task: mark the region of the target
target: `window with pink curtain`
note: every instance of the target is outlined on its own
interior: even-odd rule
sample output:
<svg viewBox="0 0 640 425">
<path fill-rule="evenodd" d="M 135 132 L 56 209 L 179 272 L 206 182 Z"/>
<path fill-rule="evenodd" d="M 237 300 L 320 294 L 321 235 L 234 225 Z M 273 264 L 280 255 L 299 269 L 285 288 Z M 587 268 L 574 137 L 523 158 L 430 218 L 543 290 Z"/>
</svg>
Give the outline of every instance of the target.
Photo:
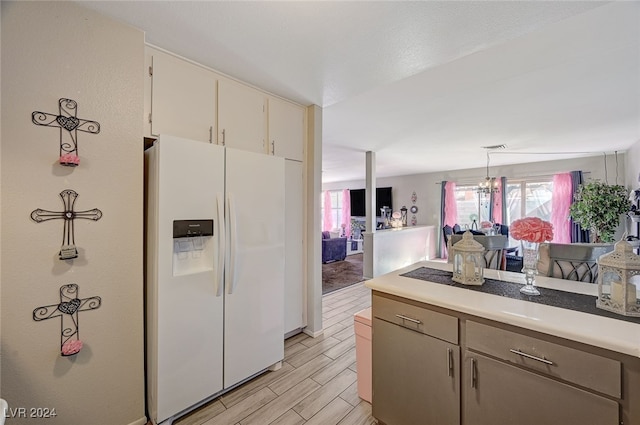
<svg viewBox="0 0 640 425">
<path fill-rule="evenodd" d="M 331 195 L 329 191 L 323 191 L 324 200 L 323 223 L 323 231 L 331 231 L 333 228 L 332 210 Z"/>
<path fill-rule="evenodd" d="M 553 190 L 551 204 L 551 222 L 553 226 L 553 231 L 554 235 L 553 242 L 558 243 L 571 243 L 571 227 L 569 211 L 573 198 L 572 178 L 570 173 L 561 173 L 553 176 Z"/>
<path fill-rule="evenodd" d="M 351 237 L 351 227 L 350 204 L 350 192 L 347 188 L 342 191 L 342 212 L 341 217 L 342 221 L 341 226 L 345 229 L 345 233 L 346 237 Z"/>
</svg>

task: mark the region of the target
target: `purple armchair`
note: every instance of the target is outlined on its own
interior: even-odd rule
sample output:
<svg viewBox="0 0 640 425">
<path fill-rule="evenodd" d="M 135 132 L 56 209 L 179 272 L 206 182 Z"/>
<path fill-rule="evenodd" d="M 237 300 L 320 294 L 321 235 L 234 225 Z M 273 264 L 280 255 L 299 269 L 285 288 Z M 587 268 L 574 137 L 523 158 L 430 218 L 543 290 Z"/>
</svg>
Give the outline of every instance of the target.
<svg viewBox="0 0 640 425">
<path fill-rule="evenodd" d="M 347 245 L 347 238 L 330 238 L 330 233 L 326 231 L 322 231 L 322 263 L 327 263 L 327 262 L 343 260 L 346 258 Z"/>
</svg>

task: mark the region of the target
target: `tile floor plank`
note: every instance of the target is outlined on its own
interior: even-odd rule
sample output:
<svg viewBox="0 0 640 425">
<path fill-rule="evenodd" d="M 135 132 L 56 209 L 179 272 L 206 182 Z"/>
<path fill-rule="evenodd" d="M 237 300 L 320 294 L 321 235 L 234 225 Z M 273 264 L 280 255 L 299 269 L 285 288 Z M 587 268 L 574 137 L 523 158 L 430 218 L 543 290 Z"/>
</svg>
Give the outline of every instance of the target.
<svg viewBox="0 0 640 425">
<path fill-rule="evenodd" d="M 305 419 L 309 419 L 312 417 L 327 405 L 354 382 L 356 382 L 357 375 L 348 369 L 338 374 L 334 379 L 298 403 L 292 409 Z"/>
<path fill-rule="evenodd" d="M 277 395 L 266 386 L 223 412 L 203 423 L 202 425 L 232 425 L 247 417 L 255 411 L 277 398 Z"/>
<path fill-rule="evenodd" d="M 307 425 L 334 425 L 339 423 L 354 407 L 339 397 L 333 400 L 325 407 L 305 423 Z"/>
<path fill-rule="evenodd" d="M 265 425 L 270 424 L 294 406 L 301 400 L 318 389 L 321 386 L 311 379 L 307 378 L 291 388 L 269 403 L 256 411 L 240 422 L 243 425 Z"/>
<path fill-rule="evenodd" d="M 333 360 L 321 354 L 320 355 L 312 359 L 298 368 L 291 371 L 269 385 L 269 388 L 277 394 L 281 395 L 310 376 L 318 370 L 329 364 Z"/>
</svg>

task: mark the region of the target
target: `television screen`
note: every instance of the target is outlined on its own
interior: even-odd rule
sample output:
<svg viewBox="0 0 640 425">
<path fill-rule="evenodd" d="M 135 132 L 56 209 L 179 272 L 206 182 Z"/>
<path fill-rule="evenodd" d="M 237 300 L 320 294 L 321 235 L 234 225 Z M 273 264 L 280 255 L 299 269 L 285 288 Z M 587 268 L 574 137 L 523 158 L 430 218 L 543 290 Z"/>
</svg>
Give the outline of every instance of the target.
<svg viewBox="0 0 640 425">
<path fill-rule="evenodd" d="M 366 215 L 366 200 L 365 189 L 355 189 L 350 191 L 350 204 L 351 210 L 350 215 L 357 217 Z M 383 188 L 376 188 L 376 206 L 375 215 L 379 217 L 381 214 L 380 208 L 385 206 L 393 208 L 392 201 L 392 187 L 385 187 Z"/>
<path fill-rule="evenodd" d="M 355 217 L 366 216 L 365 203 L 365 189 L 357 189 L 355 190 L 350 190 L 350 209 L 351 207 L 350 215 Z"/>
</svg>

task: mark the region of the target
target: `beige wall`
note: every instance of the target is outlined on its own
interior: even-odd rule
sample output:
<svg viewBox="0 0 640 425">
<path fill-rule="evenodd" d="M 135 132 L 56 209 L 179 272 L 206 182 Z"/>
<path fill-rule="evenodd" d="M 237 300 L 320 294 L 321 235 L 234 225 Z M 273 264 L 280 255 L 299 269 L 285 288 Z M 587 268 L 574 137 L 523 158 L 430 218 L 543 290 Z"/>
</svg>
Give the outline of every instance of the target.
<svg viewBox="0 0 640 425">
<path fill-rule="evenodd" d="M 69 2 L 8 2 L 2 1 L 2 49 L 1 230 L 2 384 L 0 395 L 9 402 L 11 408 L 56 408 L 57 417 L 45 420 L 11 419 L 6 423 L 88 424 L 123 425 L 144 422 L 142 230 L 143 225 L 142 136 L 144 36 L 142 32 L 119 24 Z M 100 296 L 103 304 L 99 309 L 80 313 L 80 336 L 86 346 L 76 356 L 60 357 L 60 319 L 35 322 L 31 316 L 35 307 L 59 302 L 59 287 L 69 283 L 78 283 L 81 297 Z M 78 133 L 81 164 L 76 169 L 57 165 L 59 130 L 31 124 L 31 113 L 36 110 L 57 114 L 58 99 L 64 97 L 78 101 L 78 117 L 98 121 L 102 127 L 99 134 Z M 58 259 L 63 222 L 58 220 L 37 224 L 30 219 L 30 212 L 37 208 L 59 210 L 62 206 L 58 193 L 65 189 L 72 189 L 79 193 L 76 209 L 100 208 L 104 215 L 100 221 L 76 220 L 75 239 L 81 256 L 64 262 Z"/>
</svg>

